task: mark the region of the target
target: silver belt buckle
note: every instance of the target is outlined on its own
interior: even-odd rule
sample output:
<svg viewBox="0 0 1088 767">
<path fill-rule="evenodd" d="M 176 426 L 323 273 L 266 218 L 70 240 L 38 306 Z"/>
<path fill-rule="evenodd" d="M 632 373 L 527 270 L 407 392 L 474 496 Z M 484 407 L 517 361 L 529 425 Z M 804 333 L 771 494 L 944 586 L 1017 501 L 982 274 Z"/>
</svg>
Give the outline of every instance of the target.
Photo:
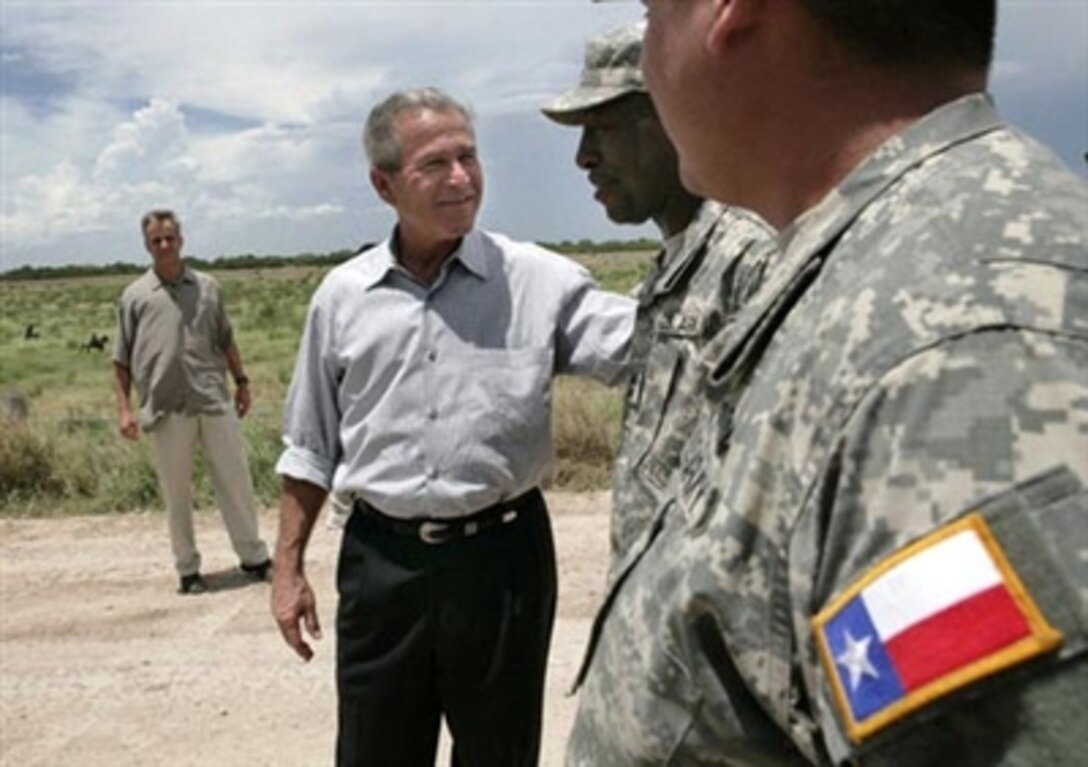
<svg viewBox="0 0 1088 767">
<path fill-rule="evenodd" d="M 443 534 L 450 526 L 444 522 L 436 522 L 427 520 L 419 524 L 419 540 L 425 543 L 435 544 L 444 543 L 448 540 Z"/>
<path fill-rule="evenodd" d="M 428 520 L 421 523 L 418 529 L 418 534 L 421 541 L 428 544 L 439 544 L 444 542 L 446 539 L 439 534 L 449 526 L 441 523 Z"/>
</svg>

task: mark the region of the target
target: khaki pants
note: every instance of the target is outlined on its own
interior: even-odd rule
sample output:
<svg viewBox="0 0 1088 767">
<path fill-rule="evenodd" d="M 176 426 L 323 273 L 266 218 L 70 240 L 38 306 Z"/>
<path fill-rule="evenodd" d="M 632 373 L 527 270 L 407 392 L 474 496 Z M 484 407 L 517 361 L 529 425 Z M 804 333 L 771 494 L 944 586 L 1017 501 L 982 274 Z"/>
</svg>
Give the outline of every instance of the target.
<svg viewBox="0 0 1088 767">
<path fill-rule="evenodd" d="M 158 422 L 152 431 L 157 471 L 166 504 L 170 536 L 177 571 L 182 577 L 200 571 L 201 559 L 194 536 L 192 477 L 194 447 L 199 438 L 213 482 L 217 502 L 234 550 L 243 564 L 259 564 L 268 558 L 267 546 L 259 537 L 251 475 L 238 420 L 233 411 L 220 414 L 197 414 L 171 413 Z"/>
</svg>

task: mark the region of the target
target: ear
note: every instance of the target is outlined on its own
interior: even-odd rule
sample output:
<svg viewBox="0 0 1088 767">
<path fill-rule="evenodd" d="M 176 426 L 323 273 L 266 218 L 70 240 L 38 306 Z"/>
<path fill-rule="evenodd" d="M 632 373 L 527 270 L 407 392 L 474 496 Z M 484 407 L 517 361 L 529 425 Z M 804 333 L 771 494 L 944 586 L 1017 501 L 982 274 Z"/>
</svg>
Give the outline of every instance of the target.
<svg viewBox="0 0 1088 767">
<path fill-rule="evenodd" d="M 389 177 L 387 173 L 373 166 L 369 172 L 369 177 L 373 188 L 380 198 L 389 205 L 395 206 L 395 194 Z"/>
<path fill-rule="evenodd" d="M 765 5 L 764 0 L 712 0 L 712 16 L 707 34 L 706 43 L 708 51 L 716 55 L 720 54 L 729 47 L 737 35 L 751 28 L 760 20 Z"/>
</svg>

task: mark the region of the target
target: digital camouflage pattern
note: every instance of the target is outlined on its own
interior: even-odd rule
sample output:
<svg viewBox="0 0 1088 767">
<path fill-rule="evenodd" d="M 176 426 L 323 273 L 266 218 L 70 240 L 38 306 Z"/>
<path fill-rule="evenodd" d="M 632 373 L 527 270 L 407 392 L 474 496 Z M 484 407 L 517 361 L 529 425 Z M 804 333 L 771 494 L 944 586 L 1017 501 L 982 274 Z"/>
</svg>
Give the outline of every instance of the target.
<svg viewBox="0 0 1088 767">
<path fill-rule="evenodd" d="M 884 764 L 1071 764 L 1081 759 L 1088 714 L 1088 433 L 1088 188 L 1046 150 L 1001 123 L 988 98 L 979 94 L 945 105 L 888 142 L 787 231 L 757 293 L 710 344 L 708 387 L 670 496 L 610 592 L 595 625 L 588 667 L 567 760 L 576 767 L 653 765 Z M 1057 652 L 935 701 L 858 746 L 844 736 L 815 648 L 809 622 L 834 596 L 897 549 L 976 508 L 1013 532 L 1000 534 L 1030 592 L 1065 637 Z"/>
<path fill-rule="evenodd" d="M 542 108 L 542 112 L 551 119 L 561 124 L 576 125 L 581 123 L 585 112 L 632 93 L 647 93 L 640 63 L 641 47 L 645 24 L 638 22 L 592 37 L 586 43 L 583 68 L 578 86 L 564 93 Z"/>
<path fill-rule="evenodd" d="M 667 494 L 670 476 L 678 466 L 680 449 L 692 429 L 696 415 L 693 403 L 705 380 L 705 368 L 697 363 L 707 342 L 721 330 L 732 307 L 739 305 L 758 284 L 765 262 L 755 245 L 770 242 L 772 231 L 753 214 L 705 201 L 684 233 L 682 246 L 669 257 L 663 250 L 652 271 L 636 291 L 638 307 L 630 357 L 637 362 L 627 386 L 620 442 L 613 475 L 613 514 L 611 522 L 612 570 L 622 569 L 625 556 L 648 526 Z"/>
</svg>

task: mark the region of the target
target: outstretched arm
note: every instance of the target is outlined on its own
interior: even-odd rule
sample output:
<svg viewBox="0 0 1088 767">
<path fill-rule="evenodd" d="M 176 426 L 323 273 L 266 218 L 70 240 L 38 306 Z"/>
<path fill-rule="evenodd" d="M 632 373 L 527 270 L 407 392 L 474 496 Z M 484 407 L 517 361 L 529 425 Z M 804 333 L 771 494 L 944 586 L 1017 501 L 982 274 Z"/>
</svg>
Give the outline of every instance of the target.
<svg viewBox="0 0 1088 767">
<path fill-rule="evenodd" d="M 608 385 L 615 385 L 623 381 L 628 370 L 628 353 L 635 322 L 637 303 L 629 297 L 603 290 L 585 273 L 571 291 L 558 317 L 557 372 L 589 375 Z"/>
</svg>

